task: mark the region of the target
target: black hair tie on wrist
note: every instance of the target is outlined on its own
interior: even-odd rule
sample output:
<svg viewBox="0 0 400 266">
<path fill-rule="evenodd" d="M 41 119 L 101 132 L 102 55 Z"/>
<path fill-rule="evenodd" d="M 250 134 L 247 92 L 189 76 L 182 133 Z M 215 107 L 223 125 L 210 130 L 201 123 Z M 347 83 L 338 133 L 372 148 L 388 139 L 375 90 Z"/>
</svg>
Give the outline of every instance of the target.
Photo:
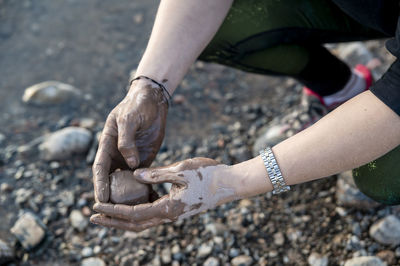
<svg viewBox="0 0 400 266">
<path fill-rule="evenodd" d="M 151 81 L 160 87 L 162 91 L 164 97 L 168 106 L 170 106 L 171 100 L 172 98 L 170 94 L 164 85 L 149 77 L 141 75 L 135 78 L 130 81 L 130 86 L 136 80 L 142 79 L 143 78 Z"/>
</svg>

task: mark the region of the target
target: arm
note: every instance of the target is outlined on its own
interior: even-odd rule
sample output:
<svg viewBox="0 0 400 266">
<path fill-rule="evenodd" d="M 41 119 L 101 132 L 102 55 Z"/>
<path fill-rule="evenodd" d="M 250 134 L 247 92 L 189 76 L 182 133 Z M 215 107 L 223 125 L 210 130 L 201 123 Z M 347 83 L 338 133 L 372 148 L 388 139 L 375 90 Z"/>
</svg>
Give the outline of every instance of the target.
<svg viewBox="0 0 400 266">
<path fill-rule="evenodd" d="M 370 92 L 368 91 L 355 97 L 338 108 L 307 129 L 273 147 L 274 153 L 286 183 L 290 185 L 306 182 L 335 174 L 340 172 L 358 167 L 381 156 L 400 145 L 400 117 Z M 246 197 L 272 190 L 272 184 L 266 178 L 267 174 L 261 158 L 259 156 L 251 160 L 232 166 L 234 173 L 244 172 L 249 174 L 246 182 L 247 186 L 243 187 L 240 194 Z"/>
<path fill-rule="evenodd" d="M 146 75 L 151 77 L 160 82 L 164 82 L 171 95 L 180 82 L 190 66 L 194 62 L 201 52 L 211 40 L 222 23 L 233 1 L 234 0 L 162 0 L 160 4 L 151 36 L 148 45 L 137 70 L 136 75 Z"/>
<path fill-rule="evenodd" d="M 116 169 L 134 169 L 138 167 L 148 167 L 155 158 L 164 137 L 167 109 L 167 105 L 158 87 L 150 81 L 144 80 L 138 80 L 133 82 L 127 95 L 110 113 L 105 124 L 99 144 L 99 148 L 92 168 L 96 201 L 109 202 L 109 174 Z M 144 55 L 137 70 L 136 75 L 145 75 L 165 84 L 171 95 L 188 69 L 216 32 L 232 4 L 232 0 L 163 0 L 160 5 L 152 34 Z"/>
<path fill-rule="evenodd" d="M 273 147 L 274 154 L 279 164 L 286 183 L 290 185 L 301 183 L 331 175 L 360 166 L 388 152 L 400 144 L 400 117 L 369 91 L 363 93 L 344 104 L 309 128 Z M 98 214 L 91 217 L 91 221 L 102 225 L 115 227 L 128 230 L 139 231 L 163 223 L 187 217 L 205 210 L 236 199 L 250 197 L 273 190 L 262 160 L 259 156 L 245 162 L 231 166 L 221 165 L 209 159 L 199 158 L 191 159 L 166 167 L 151 169 L 140 169 L 135 172 L 135 178 L 142 182 L 152 184 L 166 182 L 174 183 L 170 194 L 163 197 L 152 203 L 138 205 L 134 206 L 105 204 L 101 203 L 95 204 L 94 209 L 111 217 Z"/>
</svg>

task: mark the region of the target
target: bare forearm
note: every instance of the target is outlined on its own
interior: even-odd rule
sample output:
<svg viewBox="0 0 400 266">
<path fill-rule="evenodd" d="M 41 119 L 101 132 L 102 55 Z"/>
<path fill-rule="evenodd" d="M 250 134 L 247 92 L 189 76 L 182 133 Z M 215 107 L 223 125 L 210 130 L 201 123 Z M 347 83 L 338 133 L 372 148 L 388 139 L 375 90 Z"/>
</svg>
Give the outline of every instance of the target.
<svg viewBox="0 0 400 266">
<path fill-rule="evenodd" d="M 180 82 L 190 66 L 194 62 L 201 52 L 211 40 L 224 19 L 232 3 L 232 0 L 162 0 L 159 7 L 151 36 L 145 52 L 140 62 L 136 75 L 147 75 L 165 84 L 168 90 L 172 93 Z"/>
<path fill-rule="evenodd" d="M 363 93 L 344 104 L 309 128 L 286 140 L 273 147 L 273 151 L 280 167 L 285 181 L 290 185 L 301 183 L 335 174 L 340 172 L 358 167 L 379 157 L 400 145 L 400 117 L 390 109 L 369 91 Z M 260 157 L 232 166 L 237 174 L 239 169 L 247 174 L 246 181 L 248 185 L 243 194 L 249 196 L 272 190 L 272 186 L 268 180 L 265 168 Z"/>
</svg>

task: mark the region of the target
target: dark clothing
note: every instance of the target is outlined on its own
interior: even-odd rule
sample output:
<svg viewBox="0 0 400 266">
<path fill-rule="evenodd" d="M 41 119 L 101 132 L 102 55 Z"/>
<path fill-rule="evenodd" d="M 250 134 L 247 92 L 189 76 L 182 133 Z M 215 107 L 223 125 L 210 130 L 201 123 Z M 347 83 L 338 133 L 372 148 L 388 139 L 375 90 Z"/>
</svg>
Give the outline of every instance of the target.
<svg viewBox="0 0 400 266">
<path fill-rule="evenodd" d="M 399 1 L 383 0 L 333 0 L 344 12 L 357 21 L 362 24 L 381 32 L 389 37 L 396 37 L 387 41 L 386 46 L 389 51 L 397 58 L 400 56 L 400 30 L 399 7 Z M 371 89 L 374 94 L 400 116 L 400 64 L 399 59 L 396 60 L 384 75 Z"/>
<path fill-rule="evenodd" d="M 328 43 L 354 41 L 392 37 L 396 34 L 396 38 L 387 42 L 387 49 L 397 57 L 400 53 L 400 40 L 399 29 L 396 25 L 399 11 L 398 1 L 385 0 L 240 0 L 235 0 L 225 20 L 213 39 L 200 56 L 201 60 L 220 63 L 246 71 L 262 74 L 291 76 L 322 96 L 333 94 L 343 88 L 350 76 L 350 69 L 346 64 L 329 53 L 321 44 Z M 390 69 L 371 89 L 374 94 L 398 114 L 400 115 L 400 67 L 396 62 Z"/>
</svg>

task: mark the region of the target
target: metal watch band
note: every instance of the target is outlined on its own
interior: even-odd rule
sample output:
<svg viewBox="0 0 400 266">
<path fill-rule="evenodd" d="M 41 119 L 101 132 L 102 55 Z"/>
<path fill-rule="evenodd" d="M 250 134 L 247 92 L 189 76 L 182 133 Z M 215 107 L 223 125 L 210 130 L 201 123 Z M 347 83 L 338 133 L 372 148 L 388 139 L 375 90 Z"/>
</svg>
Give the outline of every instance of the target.
<svg viewBox="0 0 400 266">
<path fill-rule="evenodd" d="M 290 186 L 286 185 L 286 184 L 283 178 L 279 167 L 277 163 L 274 155 L 270 147 L 268 147 L 265 149 L 260 151 L 260 154 L 265 166 L 267 170 L 268 175 L 273 186 L 273 190 L 272 193 L 274 194 L 278 194 L 290 190 Z"/>
</svg>

